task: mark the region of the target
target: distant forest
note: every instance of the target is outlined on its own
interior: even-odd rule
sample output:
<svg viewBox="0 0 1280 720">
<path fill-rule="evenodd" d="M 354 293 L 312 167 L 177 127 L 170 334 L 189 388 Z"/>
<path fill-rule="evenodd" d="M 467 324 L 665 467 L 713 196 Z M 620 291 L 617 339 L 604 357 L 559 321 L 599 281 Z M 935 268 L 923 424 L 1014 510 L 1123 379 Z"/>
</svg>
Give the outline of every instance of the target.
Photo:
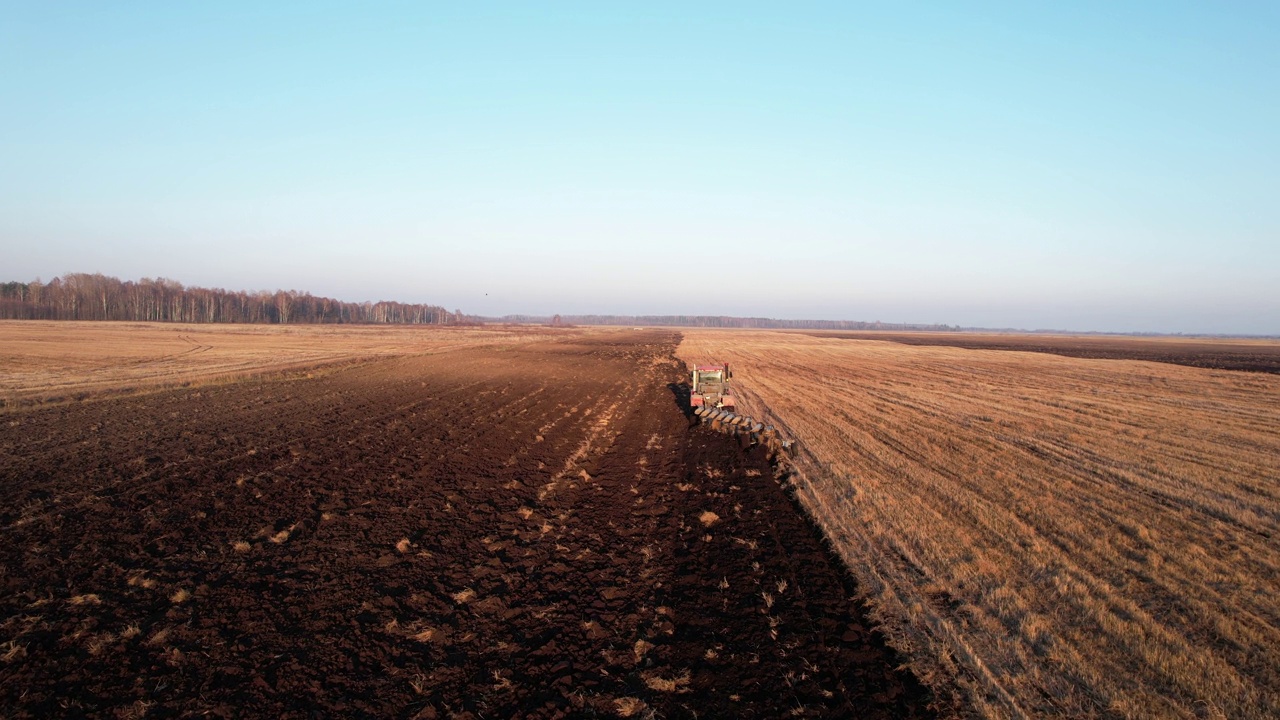
<svg viewBox="0 0 1280 720">
<path fill-rule="evenodd" d="M 775 329 L 938 331 L 955 331 L 961 328 L 942 324 L 917 324 L 852 321 L 808 320 L 792 320 L 750 317 L 670 315 L 651 316 L 613 315 L 558 315 L 553 317 L 538 316 L 510 315 L 485 321 L 538 324 L 641 326 L 718 328 Z"/>
<path fill-rule="evenodd" d="M 374 324 L 457 324 L 465 320 L 460 313 L 448 311 L 438 306 L 392 302 L 344 302 L 297 291 L 253 292 L 187 287 L 176 281 L 163 278 L 125 281 L 99 274 L 68 274 L 45 283 L 38 280 L 30 283 L 10 282 L 0 284 L 0 319 L 105 320 L 202 323 L 248 323 L 295 324 L 332 323 Z"/>
<path fill-rule="evenodd" d="M 387 301 L 352 303 L 292 290 L 246 292 L 185 286 L 178 281 L 162 278 L 125 281 L 99 274 L 72 273 L 46 282 L 0 282 L 0 319 L 99 320 L 204 323 L 305 324 L 325 323 L 458 325 L 481 322 L 556 325 L 597 325 L 771 329 L 955 331 L 961 328 L 951 326 L 852 321 L 790 320 L 750 317 L 682 315 L 582 315 L 546 316 L 512 315 L 496 318 L 470 316 L 438 306 Z"/>
</svg>

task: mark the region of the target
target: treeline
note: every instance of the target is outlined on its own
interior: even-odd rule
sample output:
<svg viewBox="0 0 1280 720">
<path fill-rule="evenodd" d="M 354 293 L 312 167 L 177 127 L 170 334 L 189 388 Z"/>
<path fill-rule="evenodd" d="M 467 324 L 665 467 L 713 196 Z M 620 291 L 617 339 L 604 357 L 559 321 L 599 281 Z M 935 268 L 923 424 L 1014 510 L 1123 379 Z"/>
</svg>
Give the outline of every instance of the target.
<svg viewBox="0 0 1280 720">
<path fill-rule="evenodd" d="M 952 331 L 960 328 L 943 324 L 917 324 L 852 321 L 808 320 L 792 320 L 754 317 L 668 315 L 657 316 L 609 315 L 565 315 L 557 316 L 563 325 L 601 325 L 763 329 L 857 330 L 936 331 Z M 553 318 L 536 316 L 510 315 L 495 320 L 503 322 L 538 324 L 549 324 Z"/>
<path fill-rule="evenodd" d="M 290 290 L 247 292 L 184 286 L 176 281 L 163 278 L 124 281 L 99 274 L 68 274 L 45 283 L 6 282 L 0 285 L 0 319 L 104 320 L 203 323 L 261 323 L 286 324 L 331 323 L 374 324 L 456 324 L 466 321 L 460 312 L 450 312 L 438 306 L 392 302 L 351 303 Z"/>
</svg>

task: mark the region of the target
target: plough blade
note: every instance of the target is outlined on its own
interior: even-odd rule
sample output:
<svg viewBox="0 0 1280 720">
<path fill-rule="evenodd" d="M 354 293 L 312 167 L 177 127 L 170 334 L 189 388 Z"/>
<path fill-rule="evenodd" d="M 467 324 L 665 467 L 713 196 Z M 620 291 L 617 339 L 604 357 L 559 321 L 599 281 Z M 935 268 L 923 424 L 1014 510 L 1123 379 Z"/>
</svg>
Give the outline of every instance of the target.
<svg viewBox="0 0 1280 720">
<path fill-rule="evenodd" d="M 769 448 L 771 452 L 792 451 L 794 447 L 793 441 L 784 439 L 774 426 L 759 422 L 748 416 L 738 414 L 722 409 L 706 407 L 694 407 L 693 413 L 701 423 L 716 431 L 739 437 L 747 437 L 751 444 L 762 444 Z"/>
</svg>

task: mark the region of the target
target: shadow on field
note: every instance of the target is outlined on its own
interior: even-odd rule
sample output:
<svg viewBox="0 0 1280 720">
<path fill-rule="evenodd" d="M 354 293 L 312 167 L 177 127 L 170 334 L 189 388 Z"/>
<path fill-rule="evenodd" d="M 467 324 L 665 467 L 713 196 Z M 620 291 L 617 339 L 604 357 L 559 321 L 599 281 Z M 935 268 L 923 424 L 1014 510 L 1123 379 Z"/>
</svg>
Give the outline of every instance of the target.
<svg viewBox="0 0 1280 720">
<path fill-rule="evenodd" d="M 668 389 L 672 393 L 673 399 L 678 409 L 688 418 L 693 418 L 692 408 L 690 404 L 691 398 L 691 389 L 688 382 L 672 382 L 667 385 Z"/>
<path fill-rule="evenodd" d="M 787 711 L 797 717 L 934 718 L 929 706 L 934 696 L 909 672 L 901 669 L 906 661 L 886 645 L 883 635 L 873 627 L 864 604 L 857 600 L 857 585 L 785 483 L 791 473 L 771 463 L 765 447 L 742 448 L 729 437 L 707 430 L 691 427 L 684 451 L 684 483 L 701 514 L 699 523 L 680 534 L 670 592 L 679 640 L 668 645 L 664 658 L 670 667 L 696 667 L 687 696 L 658 708 L 672 717 L 694 717 L 693 711 L 711 717 L 766 716 L 752 713 Z"/>
</svg>

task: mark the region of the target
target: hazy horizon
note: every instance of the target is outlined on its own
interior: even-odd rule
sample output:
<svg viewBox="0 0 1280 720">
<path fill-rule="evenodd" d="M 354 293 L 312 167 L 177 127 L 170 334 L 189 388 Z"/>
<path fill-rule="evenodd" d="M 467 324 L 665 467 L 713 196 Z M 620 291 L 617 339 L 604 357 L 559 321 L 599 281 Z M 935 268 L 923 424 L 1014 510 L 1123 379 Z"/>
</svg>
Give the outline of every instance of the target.
<svg viewBox="0 0 1280 720">
<path fill-rule="evenodd" d="M 1000 4 L 858 7 L 842 4 L 609 7 L 589 4 L 542 7 L 502 3 L 444 8 L 399 4 L 357 9 L 306 5 L 115 6 L 68 2 L 54 6 L 11 4 L 0 27 L 0 233 L 5 281 L 94 271 L 128 280 L 162 275 L 190 285 L 238 290 L 295 289 L 348 301 L 381 300 L 434 304 L 478 315 L 530 314 L 713 315 L 1087 331 L 1280 335 L 1280 121 L 1280 9 L 1267 4 L 1098 3 L 1044 8 Z"/>
</svg>

